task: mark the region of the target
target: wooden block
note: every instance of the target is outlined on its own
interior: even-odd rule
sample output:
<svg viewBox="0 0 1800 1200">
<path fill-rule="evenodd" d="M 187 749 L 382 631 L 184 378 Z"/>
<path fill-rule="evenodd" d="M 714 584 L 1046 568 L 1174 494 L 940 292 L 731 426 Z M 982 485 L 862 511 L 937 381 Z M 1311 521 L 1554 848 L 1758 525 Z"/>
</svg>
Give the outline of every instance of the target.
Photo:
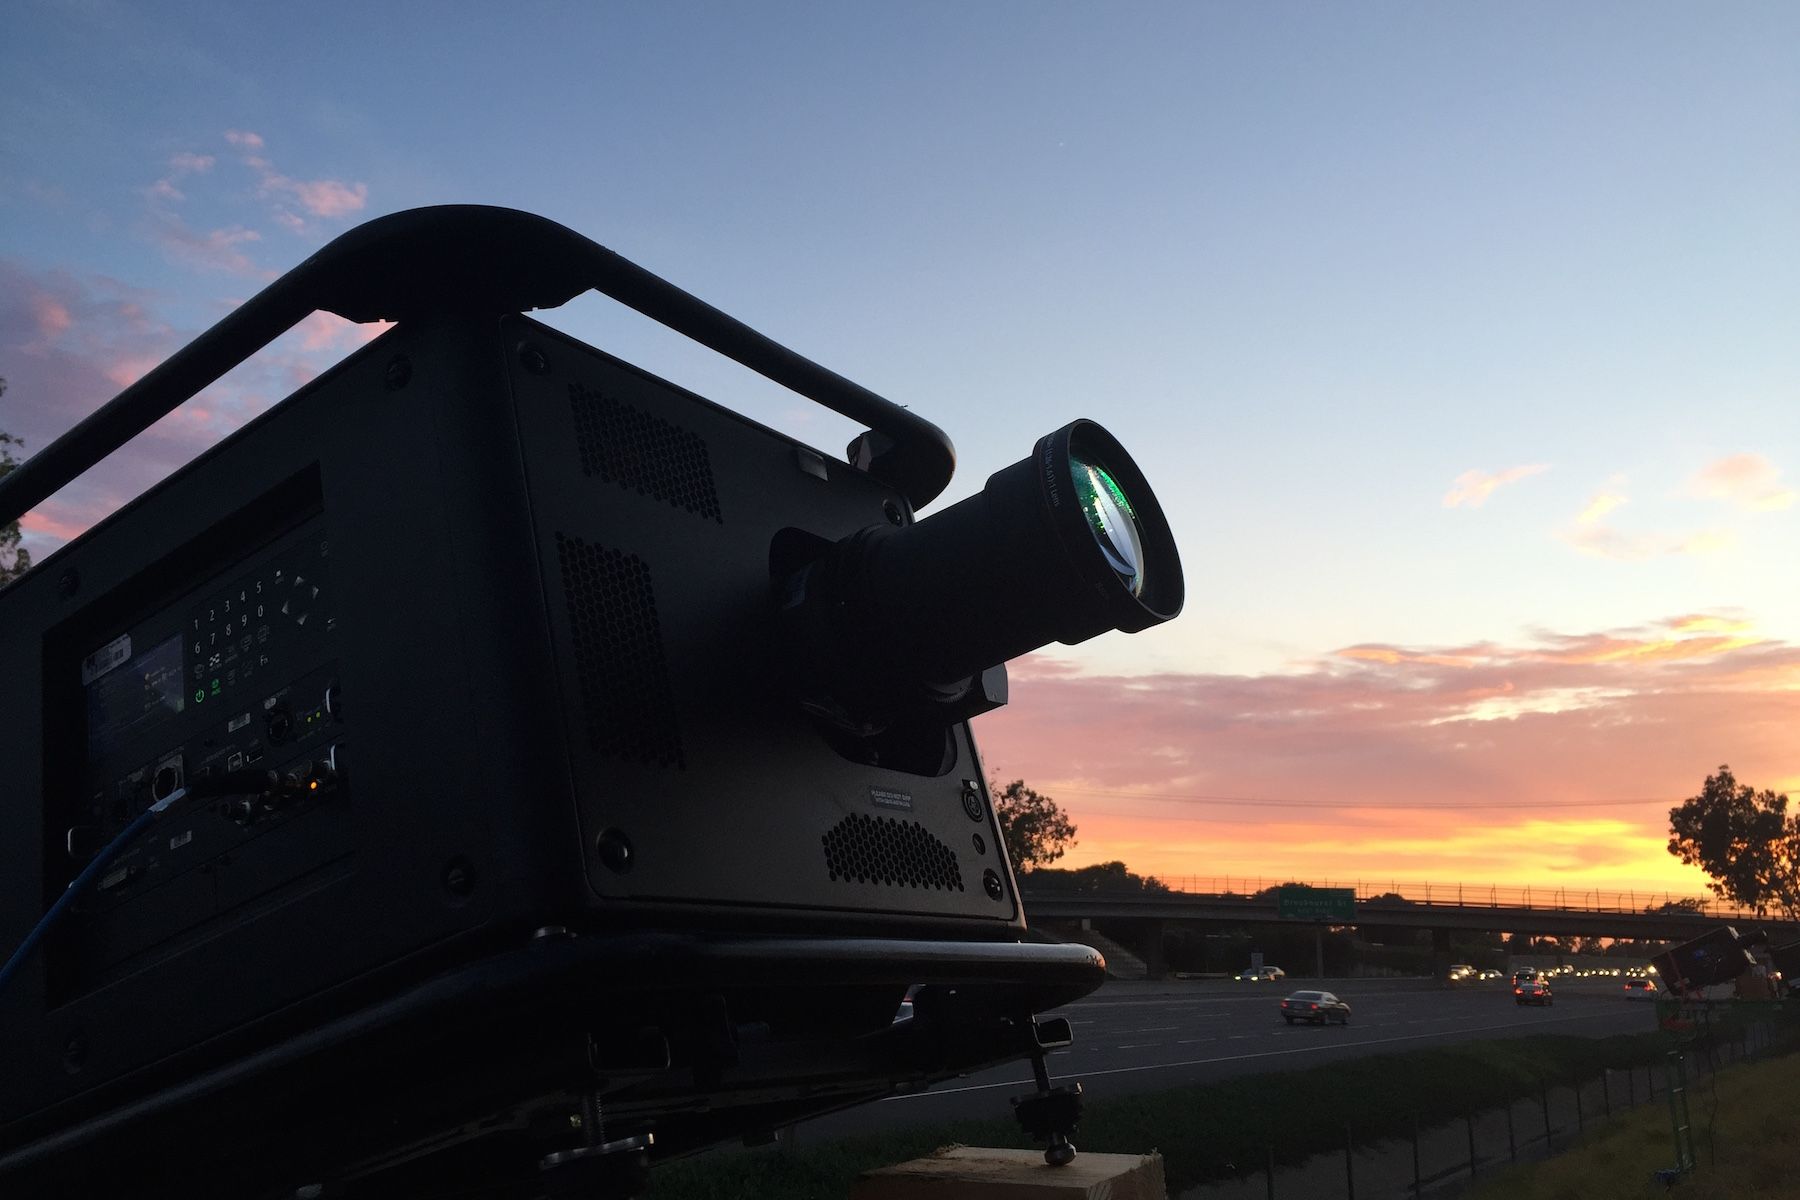
<svg viewBox="0 0 1800 1200">
<path fill-rule="evenodd" d="M 1041 1151 L 963 1147 L 957 1146 L 899 1165 L 868 1171 L 853 1186 L 850 1200 L 1167 1200 L 1162 1161 L 1159 1154 L 1135 1155 L 1080 1153 L 1072 1163 L 1057 1168 L 1046 1164 Z"/>
</svg>

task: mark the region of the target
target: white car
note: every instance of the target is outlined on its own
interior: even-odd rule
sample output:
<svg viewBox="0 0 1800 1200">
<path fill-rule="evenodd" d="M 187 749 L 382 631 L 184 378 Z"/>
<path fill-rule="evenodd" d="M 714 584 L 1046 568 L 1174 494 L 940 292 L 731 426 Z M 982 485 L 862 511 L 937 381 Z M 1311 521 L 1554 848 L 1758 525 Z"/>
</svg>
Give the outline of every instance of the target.
<svg viewBox="0 0 1800 1200">
<path fill-rule="evenodd" d="M 1278 967 L 1268 966 L 1248 968 L 1236 977 L 1238 981 L 1277 981 L 1285 978 L 1285 972 Z"/>
</svg>

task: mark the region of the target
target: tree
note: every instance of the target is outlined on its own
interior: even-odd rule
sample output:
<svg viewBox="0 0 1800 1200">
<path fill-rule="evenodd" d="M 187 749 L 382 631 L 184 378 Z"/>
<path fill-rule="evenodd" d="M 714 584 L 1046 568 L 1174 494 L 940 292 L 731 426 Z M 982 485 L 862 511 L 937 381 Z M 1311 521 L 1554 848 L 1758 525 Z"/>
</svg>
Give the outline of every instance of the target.
<svg viewBox="0 0 1800 1200">
<path fill-rule="evenodd" d="M 1738 783 L 1726 764 L 1716 774 L 1707 776 L 1701 792 L 1670 811 L 1671 836 L 1667 849 L 1687 864 L 1699 866 L 1710 877 L 1708 887 L 1720 897 L 1762 914 L 1774 907 L 1791 920 L 1800 914 L 1800 816 L 1788 815 L 1788 796 Z"/>
<path fill-rule="evenodd" d="M 1052 892 L 1060 894 L 1166 894 L 1172 890 L 1155 876 L 1142 876 L 1130 871 L 1122 861 L 1113 861 L 1071 870 L 1041 867 L 1032 872 L 1029 882 L 1035 892 Z"/>
<path fill-rule="evenodd" d="M 1015 869 L 1022 872 L 1046 865 L 1062 857 L 1068 847 L 1075 844 L 1076 828 L 1054 800 L 1026 786 L 1022 780 L 1014 780 L 1003 789 L 990 787 L 995 796 L 995 810 L 1009 857 Z"/>
<path fill-rule="evenodd" d="M 21 531 L 19 523 L 14 521 L 0 527 L 0 586 L 24 575 L 32 565 L 30 553 L 20 545 Z M 12 446 L 23 447 L 23 440 L 0 430 L 0 479 L 4 479 L 18 464 L 11 451 Z M 6 381 L 0 377 L 0 396 L 5 395 Z"/>
</svg>

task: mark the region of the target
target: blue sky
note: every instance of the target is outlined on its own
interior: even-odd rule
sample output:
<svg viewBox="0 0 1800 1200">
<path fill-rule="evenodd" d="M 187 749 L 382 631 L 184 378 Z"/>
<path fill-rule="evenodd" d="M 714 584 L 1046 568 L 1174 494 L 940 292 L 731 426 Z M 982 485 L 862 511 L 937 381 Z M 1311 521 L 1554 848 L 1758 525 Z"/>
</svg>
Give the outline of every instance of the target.
<svg viewBox="0 0 1800 1200">
<path fill-rule="evenodd" d="M 39 448 L 129 378 L 335 234 L 380 213 L 445 201 L 514 205 L 562 221 L 948 429 L 961 451 L 954 500 L 1073 416 L 1101 419 L 1132 449 L 1162 497 L 1181 542 L 1191 600 L 1173 626 L 1061 654 L 1085 675 L 1326 684 L 1434 657 L 1520 665 L 1583 646 L 1624 646 L 1602 678 L 1512 683 L 1514 710 L 1452 688 L 1421 721 L 1476 721 L 1541 738 L 1519 714 L 1601 716 L 1617 696 L 1732 694 L 1684 713 L 1687 755 L 1625 781 L 1597 770 L 1583 795 L 1687 794 L 1724 758 L 1747 779 L 1800 787 L 1789 724 L 1744 731 L 1742 689 L 1780 713 L 1797 685 L 1789 667 L 1742 684 L 1742 654 L 1785 655 L 1800 642 L 1796 540 L 1800 378 L 1800 10 L 1784 4 L 1473 4 L 305 5 L 22 3 L 0 17 L 0 374 L 0 425 Z M 39 554 L 353 345 L 351 335 L 319 325 L 290 342 L 27 522 Z M 549 316 L 570 332 L 835 453 L 854 429 L 598 298 Z M 995 718 L 988 753 L 1010 772 L 1100 793 L 1130 772 L 1100 759 L 1050 763 L 1023 725 L 1048 726 L 1056 675 Z M 1149 784 L 1185 795 L 1260 776 L 1197 732 Z M 1481 769 L 1433 785 L 1474 803 L 1528 781 Z M 1630 673 L 1673 656 L 1717 668 L 1706 684 Z M 1289 781 L 1306 794 L 1350 785 L 1340 773 Z"/>
</svg>

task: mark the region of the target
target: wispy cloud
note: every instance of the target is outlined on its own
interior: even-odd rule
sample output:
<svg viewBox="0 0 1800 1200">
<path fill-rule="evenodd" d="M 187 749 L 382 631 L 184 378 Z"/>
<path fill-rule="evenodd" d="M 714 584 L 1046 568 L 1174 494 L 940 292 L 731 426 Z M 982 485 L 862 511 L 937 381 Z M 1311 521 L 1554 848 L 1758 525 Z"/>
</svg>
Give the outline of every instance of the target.
<svg viewBox="0 0 1800 1200">
<path fill-rule="evenodd" d="M 182 151 L 172 156 L 169 161 L 170 171 L 178 173 L 203 173 L 209 171 L 215 164 L 216 160 L 214 156 Z"/>
<path fill-rule="evenodd" d="M 1781 483 L 1779 470 L 1763 455 L 1752 453 L 1741 453 L 1722 458 L 1708 464 L 1689 479 L 1684 490 L 1688 495 L 1704 499 L 1725 501 L 1745 511 L 1760 512 L 1791 508 L 1799 492 Z"/>
<path fill-rule="evenodd" d="M 1626 481 L 1620 476 L 1615 476 L 1605 486 L 1594 493 L 1576 519 L 1577 526 L 1592 526 L 1597 524 L 1608 514 L 1629 501 L 1623 490 Z"/>
<path fill-rule="evenodd" d="M 0 356 L 8 382 L 5 427 L 25 439 L 27 453 L 36 452 L 161 361 L 195 332 L 175 329 L 158 316 L 166 298 L 107 278 L 38 271 L 0 258 Z M 109 460 L 105 472 L 93 472 L 41 506 L 24 522 L 28 547 L 37 556 L 82 531 L 271 405 L 305 384 L 335 360 L 379 335 L 385 325 L 359 325 L 319 312 L 158 423 Z"/>
<path fill-rule="evenodd" d="M 1701 556 L 1715 554 L 1731 549 L 1737 544 L 1737 533 L 1728 529 L 1714 529 L 1683 533 L 1632 533 L 1596 523 L 1565 530 L 1560 535 L 1565 542 L 1583 554 L 1617 561 L 1636 562 L 1672 556 Z"/>
<path fill-rule="evenodd" d="M 274 273 L 261 267 L 245 252 L 244 247 L 260 241 L 263 237 L 258 231 L 239 225 L 202 231 L 194 229 L 173 212 L 160 211 L 153 213 L 147 227 L 153 240 L 172 261 L 198 269 L 256 278 L 270 278 Z"/>
<path fill-rule="evenodd" d="M 164 175 L 143 189 L 149 204 L 148 235 L 172 261 L 204 271 L 217 271 L 258 279 L 272 278 L 275 273 L 262 267 L 252 256 L 248 247 L 264 237 L 260 229 L 243 221 L 198 230 L 177 211 L 189 199 L 184 180 L 212 173 L 219 160 L 214 154 L 188 150 L 169 156 Z M 367 184 L 330 178 L 300 179 L 279 171 L 268 157 L 266 139 L 252 131 L 231 128 L 223 133 L 224 142 L 236 153 L 231 158 L 255 175 L 254 196 L 267 203 L 266 220 L 290 233 L 305 236 L 314 233 L 314 222 L 340 219 L 361 211 L 367 204 Z"/>
<path fill-rule="evenodd" d="M 297 179 L 280 172 L 265 154 L 266 142 L 260 135 L 250 131 L 228 130 L 224 135 L 227 142 L 242 151 L 241 161 L 258 174 L 258 194 L 279 204 L 272 216 L 279 224 L 293 232 L 305 232 L 309 227 L 306 220 L 285 205 L 292 204 L 313 217 L 328 219 L 341 218 L 362 210 L 366 205 L 368 190 L 366 184 L 329 178 Z"/>
<path fill-rule="evenodd" d="M 1491 473 L 1478 470 L 1466 471 L 1456 477 L 1451 488 L 1442 499 L 1443 507 L 1452 508 L 1463 506 L 1479 507 L 1499 488 L 1548 470 L 1547 463 L 1517 466 Z"/>
</svg>

